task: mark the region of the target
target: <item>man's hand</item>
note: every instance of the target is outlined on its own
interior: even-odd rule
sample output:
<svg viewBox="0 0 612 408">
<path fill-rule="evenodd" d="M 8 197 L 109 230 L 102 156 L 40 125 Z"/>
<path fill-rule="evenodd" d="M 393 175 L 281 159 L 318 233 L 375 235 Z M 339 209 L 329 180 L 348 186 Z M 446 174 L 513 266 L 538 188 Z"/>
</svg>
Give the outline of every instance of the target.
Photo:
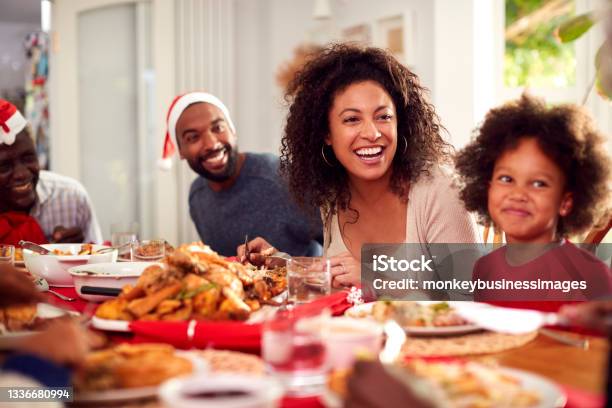
<svg viewBox="0 0 612 408">
<path fill-rule="evenodd" d="M 84 236 L 83 232 L 80 227 L 76 227 L 66 228 L 62 226 L 57 226 L 54 230 L 52 236 L 52 241 L 56 243 L 84 243 Z"/>
<path fill-rule="evenodd" d="M 38 355 L 61 365 L 77 365 L 83 361 L 89 349 L 89 339 L 86 331 L 77 323 L 70 319 L 57 319 L 49 324 L 45 330 L 23 340 L 18 347 L 20 351 Z"/>
<path fill-rule="evenodd" d="M 31 279 L 26 273 L 18 271 L 11 264 L 0 264 L 0 307 L 5 307 L 10 306 L 36 303 L 45 301 L 45 296 L 37 290 Z"/>
<path fill-rule="evenodd" d="M 258 237 L 248 242 L 249 255 L 247 260 L 246 254 L 246 250 L 245 245 L 240 245 L 237 249 L 237 256 L 240 262 L 244 263 L 249 262 L 254 265 L 259 266 L 266 264 L 266 257 L 270 255 L 276 251 L 274 247 L 264 239 L 260 237 Z"/>
</svg>

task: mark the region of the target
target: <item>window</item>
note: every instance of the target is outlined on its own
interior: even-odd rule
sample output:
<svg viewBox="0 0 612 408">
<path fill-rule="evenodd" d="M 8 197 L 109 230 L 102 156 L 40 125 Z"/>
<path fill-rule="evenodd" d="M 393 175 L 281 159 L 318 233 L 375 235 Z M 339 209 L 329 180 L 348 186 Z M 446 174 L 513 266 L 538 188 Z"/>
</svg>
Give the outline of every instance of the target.
<svg viewBox="0 0 612 408">
<path fill-rule="evenodd" d="M 554 36 L 555 29 L 562 21 L 575 14 L 575 0 L 505 0 L 505 46 L 503 75 L 504 87 L 511 88 L 567 88 L 576 86 L 576 54 L 574 44 L 562 44 L 556 40 Z"/>
</svg>

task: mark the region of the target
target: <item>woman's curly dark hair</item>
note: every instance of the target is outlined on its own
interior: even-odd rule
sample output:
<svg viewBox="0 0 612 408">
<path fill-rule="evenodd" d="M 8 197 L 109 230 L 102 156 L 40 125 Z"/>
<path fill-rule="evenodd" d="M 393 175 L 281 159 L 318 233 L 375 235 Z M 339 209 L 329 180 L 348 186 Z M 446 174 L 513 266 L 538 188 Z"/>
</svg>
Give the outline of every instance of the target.
<svg viewBox="0 0 612 408">
<path fill-rule="evenodd" d="M 300 205 L 320 207 L 327 212 L 335 212 L 339 209 L 347 209 L 350 201 L 347 172 L 335 157 L 331 149 L 326 149 L 325 155 L 333 166 L 326 163 L 322 155 L 325 139 L 329 134 L 328 112 L 332 108 L 334 97 L 352 84 L 370 80 L 379 83 L 392 98 L 397 112 L 398 148 L 392 163 L 391 190 L 401 198 L 407 198 L 408 185 L 430 169 L 433 164 L 449 159 L 452 149 L 440 135 L 441 126 L 433 107 L 425 98 L 426 89 L 420 85 L 418 77 L 394 58 L 390 53 L 378 48 L 367 48 L 346 44 L 331 44 L 301 69 L 289 84 L 285 97 L 290 106 L 281 147 L 280 170 L 288 181 L 291 192 Z"/>
<path fill-rule="evenodd" d="M 504 152 L 517 146 L 520 140 L 529 137 L 535 138 L 543 152 L 557 164 L 566 177 L 567 184 L 565 190 L 573 193 L 573 207 L 569 215 L 559 219 L 557 233 L 561 236 L 582 233 L 600 221 L 610 213 L 610 179 L 611 163 L 605 145 L 605 138 L 597 130 L 589 114 L 582 108 L 575 105 L 562 105 L 550 108 L 546 106 L 544 100 L 528 95 L 523 95 L 520 99 L 489 111 L 471 143 L 458 153 L 455 160 L 462 186 L 460 196 L 468 210 L 478 212 L 481 223 L 490 223 L 491 219 L 488 210 L 488 191 L 495 163 Z"/>
</svg>

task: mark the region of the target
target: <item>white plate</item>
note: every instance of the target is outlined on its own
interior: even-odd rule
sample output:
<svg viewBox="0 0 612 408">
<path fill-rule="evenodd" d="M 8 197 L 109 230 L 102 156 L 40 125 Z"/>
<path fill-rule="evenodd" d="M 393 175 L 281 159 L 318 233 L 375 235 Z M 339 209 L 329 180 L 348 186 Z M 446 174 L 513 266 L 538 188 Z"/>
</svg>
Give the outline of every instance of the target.
<svg viewBox="0 0 612 408">
<path fill-rule="evenodd" d="M 567 402 L 567 398 L 562 389 L 549 379 L 536 374 L 521 370 L 509 368 L 500 368 L 503 373 L 518 379 L 521 383 L 524 389 L 537 392 L 541 399 L 540 403 L 533 408 L 551 408 L 564 407 Z"/>
<path fill-rule="evenodd" d="M 479 326 L 472 324 L 465 324 L 467 325 L 431 327 L 413 326 L 404 326 L 403 328 L 407 333 L 412 335 L 433 336 L 456 335 L 469 333 L 482 330 Z M 356 318 L 367 318 L 371 319 L 371 313 L 374 303 L 372 302 L 351 307 L 345 311 L 345 316 Z M 418 303 L 441 303 L 438 301 L 426 302 L 422 301 Z M 450 301 L 448 303 L 450 307 L 454 307 L 454 303 L 459 303 Z"/>
<path fill-rule="evenodd" d="M 147 387 L 131 388 L 110 390 L 82 393 L 75 394 L 74 401 L 78 403 L 110 402 L 131 400 L 136 399 L 154 397 L 157 395 L 159 386 L 149 386 Z M 208 372 L 208 365 L 204 359 L 196 355 L 196 353 L 190 352 L 177 351 L 175 355 L 187 358 L 192 362 L 194 369 L 192 374 L 187 374 L 187 376 Z"/>
<path fill-rule="evenodd" d="M 265 377 L 225 373 L 213 373 L 209 374 L 197 375 L 166 381 L 159 390 L 159 395 L 165 406 L 176 408 L 244 408 L 267 407 L 276 407 L 283 394 L 284 390 L 280 382 L 272 377 Z M 236 397 L 208 399 L 198 399 L 185 397 L 185 393 L 197 394 L 202 392 L 219 391 L 231 391 L 237 390 L 244 391 L 247 395 Z"/>
<path fill-rule="evenodd" d="M 38 332 L 29 330 L 27 331 L 16 331 L 0 333 L 0 350 L 13 348 L 17 343 L 25 338 L 33 335 Z M 65 310 L 46 303 L 38 303 L 37 308 L 36 317 L 46 319 L 54 318 L 69 314 L 75 316 L 79 316 L 79 312 Z"/>
<path fill-rule="evenodd" d="M 503 367 L 499 369 L 502 373 L 517 378 L 525 390 L 536 392 L 540 398 L 540 403 L 530 408 L 560 408 L 565 406 L 567 402 L 567 398 L 563 391 L 554 382 L 536 374 L 521 370 Z M 328 408 L 341 408 L 343 405 L 343 401 L 340 396 L 326 387 L 321 397 L 323 404 Z"/>
</svg>

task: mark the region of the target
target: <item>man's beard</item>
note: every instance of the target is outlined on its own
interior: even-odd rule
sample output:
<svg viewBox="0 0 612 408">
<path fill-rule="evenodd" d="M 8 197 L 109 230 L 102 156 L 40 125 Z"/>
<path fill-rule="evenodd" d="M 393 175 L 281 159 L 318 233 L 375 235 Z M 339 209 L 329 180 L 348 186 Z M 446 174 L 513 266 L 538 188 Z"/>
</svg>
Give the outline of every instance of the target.
<svg viewBox="0 0 612 408">
<path fill-rule="evenodd" d="M 228 154 L 227 162 L 223 170 L 219 172 L 212 173 L 205 169 L 201 162 L 206 158 L 200 156 L 195 163 L 193 162 L 188 162 L 193 171 L 208 180 L 216 182 L 224 182 L 231 178 L 235 173 L 238 161 L 238 149 L 226 143 L 223 148 L 225 149 L 227 156 Z"/>
</svg>

